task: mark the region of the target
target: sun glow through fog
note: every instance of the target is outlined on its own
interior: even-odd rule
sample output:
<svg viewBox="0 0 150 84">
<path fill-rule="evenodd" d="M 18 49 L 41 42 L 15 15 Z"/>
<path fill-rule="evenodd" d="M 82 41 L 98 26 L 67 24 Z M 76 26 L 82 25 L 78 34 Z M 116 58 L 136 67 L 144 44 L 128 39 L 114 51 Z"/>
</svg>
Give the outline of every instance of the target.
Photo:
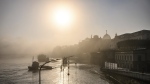
<svg viewBox="0 0 150 84">
<path fill-rule="evenodd" d="M 54 8 L 53 15 L 53 21 L 56 26 L 62 29 L 66 28 L 72 24 L 73 20 L 73 14 L 71 10 L 68 9 L 70 8 L 63 7 L 59 7 L 55 9 Z"/>
</svg>

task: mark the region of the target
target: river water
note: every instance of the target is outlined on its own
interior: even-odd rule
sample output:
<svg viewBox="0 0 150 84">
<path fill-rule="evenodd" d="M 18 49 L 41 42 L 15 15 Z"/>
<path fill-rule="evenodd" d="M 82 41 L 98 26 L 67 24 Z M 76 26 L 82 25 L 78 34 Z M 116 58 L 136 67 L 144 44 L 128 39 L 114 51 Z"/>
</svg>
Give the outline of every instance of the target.
<svg viewBox="0 0 150 84">
<path fill-rule="evenodd" d="M 111 81 L 107 80 L 103 74 L 104 73 L 100 72 L 98 67 L 97 66 L 93 66 L 84 64 L 79 64 L 75 65 L 74 63 L 70 64 L 69 73 L 71 75 L 67 76 L 68 70 L 67 66 L 64 70 L 65 71 L 61 71 L 60 67 L 61 63 L 61 59 L 60 61 L 53 63 L 46 64 L 55 67 L 54 69 L 50 70 L 42 70 L 41 73 L 41 84 L 112 84 Z M 16 58 L 18 59 L 12 58 L 14 59 L 0 59 L 0 84 L 38 84 L 39 82 L 39 75 L 38 71 L 36 72 L 28 71 L 28 66 L 31 65 L 32 60 L 30 59 L 32 58 Z"/>
</svg>

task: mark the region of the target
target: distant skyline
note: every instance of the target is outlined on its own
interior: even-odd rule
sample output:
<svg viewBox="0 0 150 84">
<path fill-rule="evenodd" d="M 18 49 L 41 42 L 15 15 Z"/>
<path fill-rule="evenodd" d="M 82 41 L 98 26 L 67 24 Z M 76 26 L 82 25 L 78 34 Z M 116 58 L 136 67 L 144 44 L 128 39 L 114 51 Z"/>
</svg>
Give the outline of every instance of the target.
<svg viewBox="0 0 150 84">
<path fill-rule="evenodd" d="M 80 41 L 88 37 L 90 38 L 91 35 L 97 35 L 101 37 L 105 35 L 107 29 L 107 32 L 113 39 L 116 33 L 119 35 L 126 33 L 130 33 L 142 30 L 150 30 L 150 0 L 0 0 L 0 45 L 11 45 L 11 47 L 15 45 L 19 46 L 22 50 L 22 52 L 30 50 L 32 45 L 33 50 L 38 48 L 40 50 L 36 51 L 36 52 L 44 50 L 48 50 L 57 45 L 71 45 L 76 44 Z M 71 10 L 75 18 L 70 27 L 63 30 L 61 30 L 55 27 L 52 20 L 52 10 L 54 10 L 58 5 L 63 5 L 67 8 Z M 5 51 L 6 47 L 1 47 L 0 46 L 1 50 Z"/>
</svg>

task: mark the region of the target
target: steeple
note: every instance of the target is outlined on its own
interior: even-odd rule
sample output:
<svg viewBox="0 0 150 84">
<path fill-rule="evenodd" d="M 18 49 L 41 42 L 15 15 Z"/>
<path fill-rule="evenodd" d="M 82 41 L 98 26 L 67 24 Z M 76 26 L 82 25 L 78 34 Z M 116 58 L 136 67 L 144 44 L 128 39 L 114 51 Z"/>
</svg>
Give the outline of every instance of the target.
<svg viewBox="0 0 150 84">
<path fill-rule="evenodd" d="M 107 31 L 106 29 L 106 33 L 107 35 Z"/>
</svg>

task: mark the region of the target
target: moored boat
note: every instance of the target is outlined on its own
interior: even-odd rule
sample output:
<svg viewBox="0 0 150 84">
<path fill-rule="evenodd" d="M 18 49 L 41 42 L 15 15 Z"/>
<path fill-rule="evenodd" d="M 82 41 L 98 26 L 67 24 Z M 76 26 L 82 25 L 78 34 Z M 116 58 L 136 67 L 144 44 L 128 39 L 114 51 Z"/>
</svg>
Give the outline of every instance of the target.
<svg viewBox="0 0 150 84">
<path fill-rule="evenodd" d="M 34 71 L 39 70 L 40 67 L 38 62 L 34 61 L 33 63 L 32 61 L 32 66 L 28 66 L 28 70 L 30 71 Z M 42 68 L 40 69 L 45 70 L 50 70 L 54 68 L 51 66 L 42 66 Z"/>
<path fill-rule="evenodd" d="M 35 61 L 33 63 L 32 61 L 32 66 L 28 66 L 28 69 L 31 70 L 38 70 L 39 66 L 39 63 Z"/>
</svg>

